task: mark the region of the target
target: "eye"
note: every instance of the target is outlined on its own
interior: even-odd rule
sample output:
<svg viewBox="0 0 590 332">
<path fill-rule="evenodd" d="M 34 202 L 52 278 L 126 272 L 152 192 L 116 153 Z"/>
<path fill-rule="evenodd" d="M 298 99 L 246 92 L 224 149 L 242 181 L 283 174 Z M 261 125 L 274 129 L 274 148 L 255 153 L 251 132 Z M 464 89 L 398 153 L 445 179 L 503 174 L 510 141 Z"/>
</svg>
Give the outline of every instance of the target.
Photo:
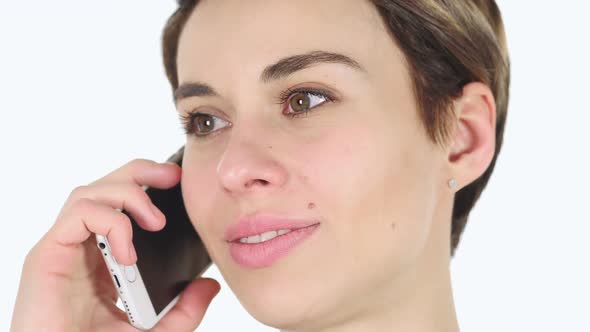
<svg viewBox="0 0 590 332">
<path fill-rule="evenodd" d="M 219 123 L 228 125 L 226 126 L 231 126 L 231 124 L 213 115 L 205 113 L 197 112 L 188 112 L 188 115 L 182 114 L 180 115 L 180 119 L 183 125 L 183 129 L 186 135 L 190 135 L 193 134 L 199 138 L 208 138 L 212 132 L 218 131 L 220 128 L 224 128 Z"/>
<path fill-rule="evenodd" d="M 322 89 L 300 88 L 295 89 L 288 89 L 282 92 L 278 98 L 278 102 L 281 106 L 288 102 L 287 109 L 292 111 L 282 113 L 292 118 L 305 115 L 327 102 L 332 102 L 336 100 L 329 92 Z M 231 127 L 232 124 L 217 117 L 210 114 L 192 111 L 187 114 L 181 114 L 180 119 L 183 125 L 184 132 L 186 136 L 193 134 L 199 139 L 208 139 L 225 126 Z"/>
<path fill-rule="evenodd" d="M 290 117 L 296 117 L 306 115 L 318 106 L 327 102 L 333 102 L 334 100 L 330 93 L 324 90 L 320 89 L 299 88 L 293 90 L 289 89 L 282 93 L 277 102 L 282 105 L 288 102 L 288 112 L 284 114 Z M 294 111 L 289 111 L 289 109 Z"/>
</svg>

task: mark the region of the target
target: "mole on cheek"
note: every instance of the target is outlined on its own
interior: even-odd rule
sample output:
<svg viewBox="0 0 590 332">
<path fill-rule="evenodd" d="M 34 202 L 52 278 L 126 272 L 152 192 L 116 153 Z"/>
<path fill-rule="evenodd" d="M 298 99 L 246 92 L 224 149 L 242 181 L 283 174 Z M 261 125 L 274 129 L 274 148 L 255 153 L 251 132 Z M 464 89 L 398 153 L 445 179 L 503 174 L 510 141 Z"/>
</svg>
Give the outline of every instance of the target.
<svg viewBox="0 0 590 332">
<path fill-rule="evenodd" d="M 308 205 L 308 209 L 313 209 L 315 206 L 316 205 L 312 202 L 311 201 Z"/>
</svg>

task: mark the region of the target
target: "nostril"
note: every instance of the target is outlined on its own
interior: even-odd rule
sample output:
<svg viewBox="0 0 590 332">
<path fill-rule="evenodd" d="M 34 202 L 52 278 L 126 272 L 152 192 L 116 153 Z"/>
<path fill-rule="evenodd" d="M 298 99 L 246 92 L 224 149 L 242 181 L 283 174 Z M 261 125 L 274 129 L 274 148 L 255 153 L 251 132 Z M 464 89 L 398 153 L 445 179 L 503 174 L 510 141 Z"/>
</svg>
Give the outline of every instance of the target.
<svg viewBox="0 0 590 332">
<path fill-rule="evenodd" d="M 267 185 L 269 182 L 265 180 L 260 179 L 256 179 L 256 180 L 249 181 L 246 185 L 247 188 L 251 187 L 253 185 L 258 182 L 263 185 Z"/>
</svg>

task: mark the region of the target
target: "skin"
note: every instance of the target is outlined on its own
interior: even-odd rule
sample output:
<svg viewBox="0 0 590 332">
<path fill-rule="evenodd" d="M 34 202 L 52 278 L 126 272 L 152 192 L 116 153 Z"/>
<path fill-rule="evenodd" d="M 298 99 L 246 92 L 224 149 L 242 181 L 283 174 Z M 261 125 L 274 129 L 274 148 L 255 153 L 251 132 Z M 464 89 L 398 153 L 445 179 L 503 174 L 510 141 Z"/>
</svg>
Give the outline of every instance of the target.
<svg viewBox="0 0 590 332">
<path fill-rule="evenodd" d="M 142 228 L 157 231 L 167 222 L 141 187 L 169 188 L 181 181 L 187 211 L 219 270 L 246 310 L 258 321 L 286 332 L 405 331 L 459 331 L 453 300 L 449 271 L 451 210 L 455 192 L 479 177 L 491 163 L 494 149 L 495 100 L 489 88 L 481 83 L 468 83 L 453 104 L 456 119 L 451 144 L 441 149 L 428 140 L 419 119 L 402 53 L 392 42 L 371 4 L 360 0 L 241 1 L 219 0 L 201 2 L 187 23 L 180 40 L 178 59 L 179 82 L 206 81 L 222 94 L 219 98 L 192 97 L 178 101 L 179 114 L 198 108 L 219 118 L 222 128 L 206 140 L 187 135 L 183 165 L 161 164 L 145 159 L 135 159 L 90 184 L 77 187 L 70 194 L 51 229 L 31 248 L 24 262 L 10 331 L 136 331 L 127 321 L 126 315 L 115 306 L 117 295 L 92 236 L 94 232 L 108 237 L 115 260 L 128 266 L 137 260 L 133 249 L 130 219 L 115 209 L 127 209 Z M 233 261 L 223 236 L 226 228 L 242 215 L 258 211 L 320 220 L 316 232 L 276 264 L 260 269 L 244 268 Z M 186 288 L 176 306 L 155 327 L 152 331 L 192 331 L 198 327 L 220 284 L 211 278 L 198 278 Z M 339 64 L 323 64 L 307 68 L 286 79 L 264 85 L 257 80 L 262 68 L 286 56 L 317 50 L 340 52 L 352 57 L 367 70 L 361 73 Z M 310 115 L 291 119 L 282 111 L 292 112 L 288 103 L 279 106 L 275 101 L 282 90 L 296 87 L 323 88 L 335 95 L 335 102 L 314 99 Z M 445 185 L 451 177 L 459 184 L 452 190 Z"/>
<path fill-rule="evenodd" d="M 165 224 L 165 216 L 152 204 L 148 195 L 140 187 L 144 185 L 162 189 L 170 188 L 180 180 L 181 168 L 174 164 L 161 164 L 145 159 L 135 159 L 92 183 L 74 188 L 62 208 L 54 224 L 29 252 L 23 265 L 19 288 L 12 318 L 10 331 L 137 331 L 128 321 L 125 312 L 116 307 L 118 295 L 94 240 L 94 233 L 106 236 L 112 246 L 112 254 L 119 263 L 130 265 L 136 262 L 136 255 L 131 242 L 132 230 L 129 218 L 115 208 L 128 210 L 142 228 L 154 231 L 160 230 Z M 175 307 L 162 318 L 150 331 L 195 331 L 212 299 L 220 289 L 218 281 L 208 278 L 198 278 L 185 289 Z"/>
<path fill-rule="evenodd" d="M 402 53 L 389 36 L 374 7 L 368 1 L 350 0 L 251 1 L 217 0 L 201 2 L 188 20 L 180 39 L 177 58 L 179 82 L 202 81 L 214 87 L 222 97 L 189 97 L 178 101 L 177 110 L 181 115 L 195 109 L 213 115 L 221 128 L 207 139 L 187 135 L 181 180 L 188 213 L 222 275 L 245 309 L 261 323 L 285 331 L 459 331 L 449 273 L 451 212 L 455 192 L 479 177 L 490 164 L 494 153 L 495 102 L 489 87 L 477 82 L 468 84 L 453 105 L 456 118 L 451 144 L 442 149 L 429 140 L 420 123 L 409 76 Z M 258 269 L 245 268 L 233 261 L 223 236 L 226 228 L 241 216 L 256 211 L 282 214 L 320 220 L 321 224 L 315 233 L 287 256 L 269 267 Z M 367 72 L 358 72 L 340 64 L 319 64 L 297 72 L 286 79 L 266 84 L 258 80 L 262 68 L 284 57 L 321 49 L 346 54 L 363 66 Z M 306 117 L 290 118 L 284 114 L 290 104 L 277 105 L 275 101 L 281 91 L 294 87 L 319 87 L 332 92 L 338 100 L 316 106 Z M 458 187 L 450 190 L 446 183 L 453 177 Z"/>
</svg>

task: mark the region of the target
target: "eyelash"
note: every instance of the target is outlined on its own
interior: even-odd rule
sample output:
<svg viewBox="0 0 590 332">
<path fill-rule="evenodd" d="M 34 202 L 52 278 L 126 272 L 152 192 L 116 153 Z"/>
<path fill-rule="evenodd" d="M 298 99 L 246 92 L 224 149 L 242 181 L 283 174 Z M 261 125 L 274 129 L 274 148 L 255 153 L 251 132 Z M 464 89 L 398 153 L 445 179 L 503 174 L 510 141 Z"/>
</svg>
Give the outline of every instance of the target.
<svg viewBox="0 0 590 332">
<path fill-rule="evenodd" d="M 326 101 L 304 111 L 292 113 L 286 113 L 290 118 L 294 118 L 307 115 L 322 105 L 328 102 L 334 102 L 335 98 L 327 91 L 322 89 L 308 88 L 295 88 L 293 89 L 289 88 L 280 94 L 276 100 L 276 104 L 282 105 L 289 101 L 290 97 L 295 94 L 298 93 L 308 94 L 314 96 L 324 98 Z M 197 112 L 188 112 L 188 115 L 182 114 L 179 116 L 182 124 L 182 129 L 187 136 L 191 134 L 199 139 L 207 139 L 214 135 L 218 130 L 205 134 L 199 134 L 193 133 L 195 128 L 194 120 L 201 115 L 208 115 L 215 117 L 215 116 L 205 113 Z"/>
<path fill-rule="evenodd" d="M 289 88 L 282 92 L 277 99 L 276 104 L 282 105 L 286 103 L 293 94 L 300 93 L 307 94 L 318 97 L 322 97 L 326 99 L 326 102 L 321 103 L 321 104 L 309 109 L 302 112 L 290 113 L 284 114 L 292 118 L 307 115 L 318 107 L 322 105 L 327 102 L 333 102 L 334 100 L 331 94 L 327 91 L 322 89 L 306 88 L 295 88 L 293 89 Z"/>
</svg>

